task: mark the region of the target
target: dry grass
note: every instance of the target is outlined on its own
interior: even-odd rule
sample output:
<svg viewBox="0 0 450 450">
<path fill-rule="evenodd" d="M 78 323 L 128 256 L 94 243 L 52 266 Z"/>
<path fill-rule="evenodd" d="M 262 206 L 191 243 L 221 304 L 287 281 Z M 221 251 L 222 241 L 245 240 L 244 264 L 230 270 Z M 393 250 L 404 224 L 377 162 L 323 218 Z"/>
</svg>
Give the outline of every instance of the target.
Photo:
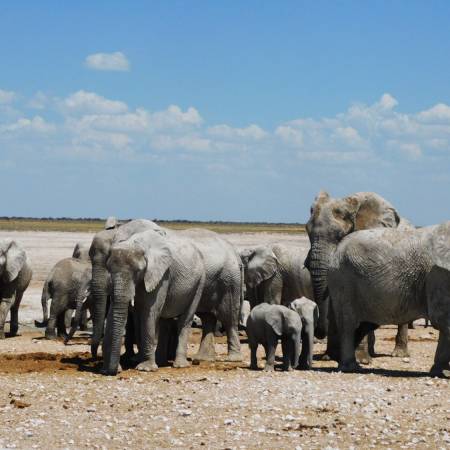
<svg viewBox="0 0 450 450">
<path fill-rule="evenodd" d="M 97 232 L 104 228 L 104 221 L 99 219 L 86 220 L 84 219 L 44 219 L 12 218 L 13 219 L 2 218 L 0 221 L 0 230 L 9 231 L 56 231 L 79 232 Z M 173 229 L 183 229 L 195 227 L 206 228 L 219 233 L 248 233 L 252 232 L 281 233 L 296 234 L 306 232 L 303 224 L 280 224 L 258 223 L 201 222 L 179 221 L 156 221 L 161 225 Z"/>
</svg>

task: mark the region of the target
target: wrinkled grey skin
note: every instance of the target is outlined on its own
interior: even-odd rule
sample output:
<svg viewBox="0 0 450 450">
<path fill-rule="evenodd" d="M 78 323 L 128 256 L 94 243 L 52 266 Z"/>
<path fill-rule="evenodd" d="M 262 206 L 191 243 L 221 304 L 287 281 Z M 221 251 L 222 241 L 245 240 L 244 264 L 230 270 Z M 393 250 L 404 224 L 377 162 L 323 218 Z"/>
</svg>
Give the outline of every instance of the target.
<svg viewBox="0 0 450 450">
<path fill-rule="evenodd" d="M 186 357 L 189 332 L 195 312 L 199 305 L 205 287 L 206 273 L 203 257 L 191 239 L 174 235 L 164 236 L 153 230 L 148 230 L 134 235 L 127 240 L 113 245 L 107 265 L 112 277 L 113 298 L 106 326 L 106 335 L 111 337 L 110 353 L 104 354 L 104 364 L 103 373 L 114 376 L 121 369 L 119 364 L 121 344 L 127 318 L 129 304 L 134 300 L 136 316 L 139 322 L 137 327 L 139 358 L 138 371 L 153 371 L 157 369 L 156 358 L 156 351 L 158 344 L 159 319 L 177 318 L 178 338 L 174 367 L 185 367 L 189 365 Z"/>
<path fill-rule="evenodd" d="M 66 327 L 70 326 L 73 309 L 77 310 L 74 321 L 74 326 L 77 327 L 82 320 L 82 315 L 90 305 L 89 301 L 84 302 L 89 296 L 90 285 L 92 268 L 89 257 L 89 247 L 79 243 L 75 247 L 71 258 L 66 258 L 60 261 L 53 267 L 44 283 L 41 300 L 43 312 L 43 322 L 34 321 L 37 327 L 46 327 L 45 335 L 47 339 L 56 339 L 55 326 L 60 336 L 67 337 Z M 50 310 L 50 319 L 48 313 L 48 301 L 52 299 Z M 86 326 L 87 317 L 85 313 L 83 326 Z"/>
<path fill-rule="evenodd" d="M 111 293 L 111 282 L 110 275 L 106 267 L 106 262 L 110 255 L 111 248 L 113 244 L 127 239 L 136 233 L 149 229 L 157 230 L 164 235 L 165 231 L 155 223 L 149 220 L 143 219 L 136 219 L 121 225 L 112 217 L 108 218 L 105 227 L 108 229 L 98 232 L 94 237 L 89 252 L 92 268 L 91 294 L 93 305 L 93 333 L 91 341 L 91 354 L 96 359 L 99 345 L 103 336 L 105 320 L 107 309 L 108 299 Z M 132 346 L 133 339 L 130 338 L 131 343 L 127 340 L 127 351 L 133 353 Z M 107 346 L 107 341 L 103 344 Z M 130 318 L 130 325 L 132 321 Z"/>
<path fill-rule="evenodd" d="M 340 354 L 339 369 L 343 371 L 351 371 L 359 369 L 355 358 L 355 335 L 357 343 L 369 330 L 385 324 L 397 324 L 406 323 L 419 318 L 429 318 L 433 326 L 440 331 L 439 339 L 434 362 L 431 371 L 433 375 L 442 375 L 443 371 L 449 369 L 450 353 L 450 221 L 440 225 L 414 230 L 376 229 L 357 232 L 348 236 L 340 243 L 331 259 L 328 278 L 330 296 L 335 314 L 336 324 L 340 339 Z"/>
<path fill-rule="evenodd" d="M 282 244 L 268 244 L 242 250 L 240 254 L 244 267 L 244 277 L 247 290 L 258 288 L 257 292 L 262 298 L 251 298 L 252 302 L 257 302 L 252 307 L 261 302 L 287 305 L 295 299 L 304 296 L 309 298 L 313 298 L 313 293 L 311 281 L 311 277 L 308 270 L 304 267 L 304 263 L 307 256 L 307 251 L 297 246 Z"/>
<path fill-rule="evenodd" d="M 196 250 L 204 263 L 204 278 L 199 300 L 190 297 L 195 305 L 195 312 L 202 320 L 202 338 L 196 360 L 215 360 L 214 339 L 214 329 L 218 318 L 225 328 L 228 339 L 228 361 L 242 361 L 238 330 L 242 283 L 240 261 L 239 257 L 233 246 L 215 233 L 205 230 L 192 229 L 180 232 L 168 231 L 164 237 L 148 231 L 135 235 L 127 241 L 113 245 L 109 265 L 112 274 L 127 271 L 127 261 L 121 261 L 120 248 L 128 246 L 133 255 L 136 240 L 141 240 L 140 249 L 145 248 L 148 271 L 155 271 L 150 265 L 149 255 L 157 254 L 156 247 L 165 249 L 163 253 L 171 253 L 174 243 L 180 245 L 184 242 Z M 139 275 L 135 272 L 131 281 L 126 275 L 118 275 L 118 281 L 113 283 L 114 308 L 112 308 L 112 317 L 108 319 L 108 323 L 116 323 L 116 326 L 106 327 L 112 333 L 111 338 L 115 344 L 120 331 L 120 313 L 123 304 L 130 301 L 129 292 L 133 291 L 137 294 L 144 292 L 139 286 Z M 169 304 L 174 303 L 173 311 L 177 311 L 184 304 L 179 297 L 170 297 L 172 290 L 176 292 L 183 287 L 183 279 L 172 274 L 177 274 L 177 266 L 167 266 L 165 270 L 170 274 L 170 284 L 165 288 L 167 293 L 158 293 L 161 303 L 166 296 Z M 148 355 L 145 348 L 138 353 L 141 363 L 137 366 L 141 370 L 156 370 L 157 366 L 153 356 L 153 349 Z M 153 323 L 145 323 L 141 321 L 138 325 L 138 348 L 147 345 L 141 336 L 155 333 Z M 193 317 L 187 316 L 182 320 L 178 316 L 179 349 L 184 348 L 186 339 L 185 329 L 188 320 L 190 328 Z M 151 296 L 141 296 L 139 301 L 136 297 L 135 308 L 138 308 L 137 316 L 147 315 L 146 309 L 143 314 L 141 309 L 146 308 Z M 105 367 L 106 374 L 116 372 L 116 346 L 111 351 L 111 356 Z M 180 353 L 181 357 L 176 357 L 174 364 L 176 368 L 186 366 L 185 353 Z M 163 310 L 160 315 L 163 319 L 178 317 Z M 126 283 L 122 280 L 123 276 L 130 282 Z M 176 263 L 176 255 L 172 258 Z M 189 260 L 184 263 L 189 266 Z M 158 339 L 156 334 L 152 339 Z M 121 255 L 128 255 L 125 251 Z M 156 345 L 154 340 L 151 345 Z"/>
<path fill-rule="evenodd" d="M 379 195 L 371 192 L 360 192 L 347 197 L 335 199 L 330 197 L 328 193 L 322 191 L 317 196 L 311 208 L 311 215 L 306 227 L 311 245 L 306 264 L 311 274 L 315 300 L 319 307 L 321 318 L 328 318 L 328 286 L 327 275 L 330 261 L 339 242 L 346 236 L 356 231 L 377 228 L 394 228 L 407 229 L 413 227 L 401 218 L 393 206 Z M 407 324 L 399 326 L 393 356 L 407 356 Z M 327 354 L 334 359 L 338 358 L 337 340 L 332 328 L 328 340 Z M 327 323 L 333 325 L 332 310 L 330 310 L 330 321 L 321 320 L 316 331 L 316 336 L 323 339 L 328 333 Z M 360 357 L 361 362 L 370 363 L 367 340 L 366 339 Z"/>
<path fill-rule="evenodd" d="M 23 295 L 31 280 L 32 276 L 32 271 L 27 259 L 25 250 L 15 241 L 11 239 L 0 239 L 0 339 L 5 339 L 4 325 L 9 311 L 10 313 L 10 336 L 16 336 L 18 329 L 18 311 Z"/>
<path fill-rule="evenodd" d="M 319 310 L 317 304 L 313 301 L 305 297 L 300 297 L 302 298 L 296 299 L 289 304 L 289 308 L 298 313 L 302 322 L 302 333 L 301 337 L 302 341 L 302 349 L 299 361 L 299 369 L 311 369 L 313 360 L 314 331 L 319 319 Z"/>
<path fill-rule="evenodd" d="M 214 337 L 217 321 L 221 323 L 227 336 L 228 353 L 226 359 L 228 361 L 241 361 L 242 357 L 238 332 L 240 311 L 243 294 L 243 270 L 239 254 L 233 245 L 216 233 L 208 230 L 195 228 L 182 231 L 168 231 L 170 236 L 174 235 L 191 239 L 195 242 L 195 246 L 200 252 L 205 262 L 206 273 L 205 290 L 195 314 L 201 318 L 202 324 L 202 336 L 199 350 L 194 359 L 198 361 L 214 361 L 216 357 L 215 352 Z"/>
<path fill-rule="evenodd" d="M 278 344 L 278 340 L 281 339 L 283 356 L 283 370 L 291 370 L 296 368 L 298 364 L 300 354 L 302 323 L 300 316 L 294 311 L 282 305 L 277 305 L 265 303 L 261 303 L 252 309 L 247 321 L 247 332 L 249 345 L 251 353 L 251 361 L 250 368 L 254 370 L 258 370 L 257 359 L 257 348 L 259 344 L 263 345 L 266 355 L 265 371 L 274 371 L 275 353 Z"/>
</svg>

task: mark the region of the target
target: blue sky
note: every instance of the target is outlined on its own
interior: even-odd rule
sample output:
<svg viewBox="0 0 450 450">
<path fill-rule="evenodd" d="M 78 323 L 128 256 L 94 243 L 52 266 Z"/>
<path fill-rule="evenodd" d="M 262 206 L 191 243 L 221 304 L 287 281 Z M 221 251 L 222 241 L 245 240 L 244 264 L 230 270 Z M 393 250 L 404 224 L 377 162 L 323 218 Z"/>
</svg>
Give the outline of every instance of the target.
<svg viewBox="0 0 450 450">
<path fill-rule="evenodd" d="M 359 191 L 376 191 L 391 201 L 403 215 L 421 226 L 450 219 L 450 26 L 450 4 L 446 2 L 339 2 L 261 2 L 180 2 L 20 2 L 0 3 L 0 188 L 3 195 L 1 215 L 94 217 L 111 215 L 168 219 L 275 221 L 304 222 L 308 217 L 310 203 L 321 188 L 336 197 Z"/>
</svg>

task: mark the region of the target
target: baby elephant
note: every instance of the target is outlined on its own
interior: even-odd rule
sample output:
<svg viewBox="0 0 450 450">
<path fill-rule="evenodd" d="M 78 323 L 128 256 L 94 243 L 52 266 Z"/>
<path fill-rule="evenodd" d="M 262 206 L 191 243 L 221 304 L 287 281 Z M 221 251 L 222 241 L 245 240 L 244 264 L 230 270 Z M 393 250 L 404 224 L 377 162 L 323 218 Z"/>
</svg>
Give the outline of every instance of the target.
<svg viewBox="0 0 450 450">
<path fill-rule="evenodd" d="M 302 323 L 300 316 L 294 311 L 283 305 L 274 305 L 266 303 L 261 303 L 252 309 L 247 321 L 247 332 L 250 350 L 251 350 L 251 369 L 255 370 L 258 368 L 256 355 L 258 344 L 263 344 L 266 354 L 266 364 L 264 370 L 269 371 L 274 370 L 275 356 L 276 347 L 279 339 L 281 339 L 283 356 L 283 370 L 291 370 L 297 367 L 300 354 Z"/>
<path fill-rule="evenodd" d="M 302 331 L 301 335 L 302 341 L 302 349 L 300 357 L 299 366 L 300 369 L 311 369 L 312 365 L 313 357 L 314 331 L 319 317 L 319 312 L 317 304 L 313 301 L 305 297 L 301 297 L 292 301 L 289 305 L 290 309 L 298 313 L 302 322 Z"/>
</svg>

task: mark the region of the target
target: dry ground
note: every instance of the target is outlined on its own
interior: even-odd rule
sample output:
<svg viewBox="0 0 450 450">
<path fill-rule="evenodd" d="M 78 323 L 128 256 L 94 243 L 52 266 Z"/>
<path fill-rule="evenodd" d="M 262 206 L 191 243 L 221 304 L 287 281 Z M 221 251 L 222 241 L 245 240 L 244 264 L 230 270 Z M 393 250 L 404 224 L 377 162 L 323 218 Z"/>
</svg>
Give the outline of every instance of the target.
<svg viewBox="0 0 450 450">
<path fill-rule="evenodd" d="M 450 404 L 449 381 L 427 377 L 438 338 L 436 331 L 419 325 L 410 332 L 410 359 L 388 357 L 394 343 L 395 327 L 387 327 L 378 331 L 376 349 L 379 355 L 362 374 L 341 374 L 334 371 L 336 363 L 315 361 L 315 370 L 267 373 L 248 371 L 248 347 L 242 334 L 244 362 L 239 364 L 220 362 L 181 369 L 162 368 L 156 373 L 144 374 L 130 369 L 115 378 L 98 375 L 96 363 L 89 360 L 87 334 L 80 333 L 71 346 L 42 339 L 42 333 L 27 325 L 33 318 L 41 319 L 40 292 L 45 274 L 58 259 L 69 255 L 76 241 L 90 241 L 90 234 L 76 233 L 0 232 L 0 238 L 11 235 L 24 244 L 32 261 L 35 278 L 24 299 L 24 307 L 20 312 L 21 336 L 0 341 L 0 448 L 195 448 L 203 446 L 209 448 L 450 448 Z M 239 247 L 265 241 L 283 241 L 298 245 L 307 245 L 304 236 L 256 234 L 227 235 Z M 189 354 L 194 353 L 198 344 L 198 330 L 193 330 Z M 224 338 L 220 338 L 215 346 L 221 359 L 225 353 Z M 316 355 L 323 351 L 323 343 L 315 347 Z"/>
</svg>

